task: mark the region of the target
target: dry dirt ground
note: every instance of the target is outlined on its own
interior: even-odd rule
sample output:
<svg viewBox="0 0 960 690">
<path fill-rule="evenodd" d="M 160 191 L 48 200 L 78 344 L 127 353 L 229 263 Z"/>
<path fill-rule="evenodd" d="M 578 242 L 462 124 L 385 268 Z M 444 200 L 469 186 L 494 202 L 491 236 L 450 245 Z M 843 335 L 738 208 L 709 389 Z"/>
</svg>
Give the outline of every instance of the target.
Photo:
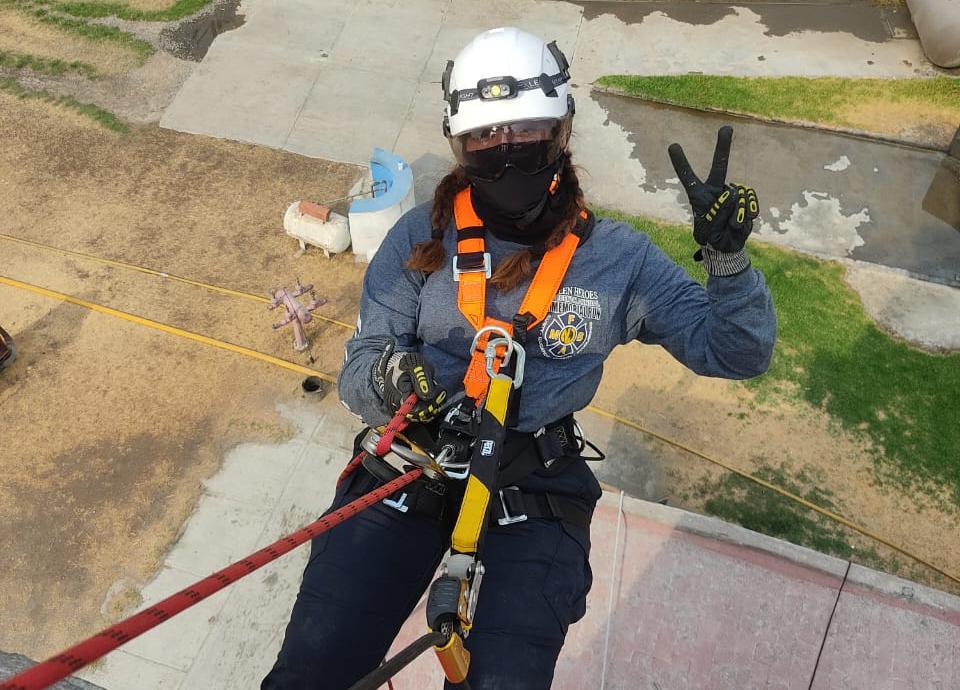
<svg viewBox="0 0 960 690">
<path fill-rule="evenodd" d="M 848 106 L 839 113 L 841 118 L 855 128 L 910 141 L 928 142 L 947 148 L 958 128 L 957 109 L 929 103 L 909 102 L 869 101 Z"/>
<path fill-rule="evenodd" d="M 105 601 L 111 584 L 122 578 L 139 585 L 150 577 L 195 504 L 202 479 L 216 472 L 228 446 L 249 440 L 279 438 L 286 434 L 273 410 L 278 402 L 300 394 L 300 375 L 19 290 L 0 285 L 0 322 L 16 337 L 21 357 L 0 379 L 0 546 L 8 565 L 0 570 L 1 648 L 41 658 L 105 623 L 126 600 Z M 331 301 L 320 310 L 325 316 L 353 318 L 362 270 L 349 255 L 329 260 L 313 251 L 297 259 L 295 243 L 281 233 L 281 215 L 289 201 L 303 197 L 324 199 L 344 195 L 360 174 L 359 169 L 236 143 L 185 135 L 146 126 L 118 136 L 69 111 L 0 94 L 0 212 L 2 232 L 101 256 L 122 259 L 261 294 L 298 276 L 318 282 L 319 293 Z M 0 273 L 310 365 L 308 356 L 293 352 L 290 331 L 271 331 L 276 316 L 259 303 L 213 295 L 203 290 L 0 241 Z M 346 330 L 318 321 L 312 328 L 316 369 L 336 372 Z"/>
<path fill-rule="evenodd" d="M 148 11 L 157 10 L 164 10 L 169 8 L 176 4 L 177 0 L 124 0 L 123 4 L 136 10 L 144 10 Z M 94 4 L 100 0 L 79 0 L 76 4 L 83 5 Z"/>
<path fill-rule="evenodd" d="M 68 63 L 77 60 L 92 65 L 101 75 L 117 75 L 135 68 L 138 63 L 136 56 L 127 48 L 102 42 L 94 42 L 79 36 L 69 34 L 41 22 L 29 15 L 3 6 L 0 10 L 0 50 L 9 50 L 54 59 L 61 59 Z"/>
</svg>

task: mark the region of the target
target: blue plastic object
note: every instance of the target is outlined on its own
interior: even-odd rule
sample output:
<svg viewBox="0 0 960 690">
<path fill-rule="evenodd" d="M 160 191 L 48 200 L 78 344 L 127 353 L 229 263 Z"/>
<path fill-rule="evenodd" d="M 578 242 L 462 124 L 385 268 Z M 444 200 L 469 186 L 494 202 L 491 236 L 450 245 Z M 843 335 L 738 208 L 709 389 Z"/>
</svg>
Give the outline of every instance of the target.
<svg viewBox="0 0 960 690">
<path fill-rule="evenodd" d="M 413 175 L 410 166 L 400 157 L 388 151 L 379 148 L 375 148 L 372 155 L 370 166 L 374 188 L 386 186 L 386 191 L 377 193 L 371 198 L 356 199 L 351 203 L 350 213 L 365 213 L 379 211 L 400 203 L 408 194 L 413 185 Z"/>
</svg>

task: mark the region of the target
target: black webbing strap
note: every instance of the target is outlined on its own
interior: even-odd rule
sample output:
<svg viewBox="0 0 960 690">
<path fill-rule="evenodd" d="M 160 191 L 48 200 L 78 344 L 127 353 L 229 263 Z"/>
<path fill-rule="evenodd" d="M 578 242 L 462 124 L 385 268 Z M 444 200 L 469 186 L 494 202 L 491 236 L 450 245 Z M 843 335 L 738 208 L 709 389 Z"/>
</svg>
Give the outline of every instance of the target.
<svg viewBox="0 0 960 690">
<path fill-rule="evenodd" d="M 491 525 L 505 526 L 529 519 L 561 520 L 588 530 L 593 512 L 580 500 L 564 495 L 545 493 L 527 493 L 515 487 L 506 487 L 500 491 L 499 500 L 495 500 L 491 517 Z"/>
</svg>

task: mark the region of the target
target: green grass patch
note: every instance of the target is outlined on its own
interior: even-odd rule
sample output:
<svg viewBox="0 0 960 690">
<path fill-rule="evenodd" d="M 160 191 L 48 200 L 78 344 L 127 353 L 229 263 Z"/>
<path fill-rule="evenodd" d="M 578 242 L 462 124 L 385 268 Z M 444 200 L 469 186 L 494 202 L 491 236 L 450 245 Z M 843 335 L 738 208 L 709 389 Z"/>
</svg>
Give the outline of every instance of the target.
<svg viewBox="0 0 960 690">
<path fill-rule="evenodd" d="M 960 439 L 960 352 L 947 355 L 929 354 L 906 345 L 880 330 L 865 312 L 857 294 L 844 282 L 841 264 L 812 258 L 781 248 L 754 242 L 749 244 L 752 263 L 762 271 L 773 295 L 778 321 L 778 340 L 769 372 L 746 383 L 763 396 L 773 395 L 790 399 L 800 398 L 828 413 L 841 427 L 855 434 L 864 434 L 872 443 L 880 478 L 947 487 L 956 505 L 960 505 Z M 642 231 L 701 283 L 707 279 L 702 267 L 691 259 L 696 245 L 688 228 L 605 211 L 603 215 L 625 221 Z"/>
<path fill-rule="evenodd" d="M 751 530 L 786 540 L 846 559 L 850 558 L 855 550 L 847 540 L 844 528 L 839 524 L 811 511 L 800 504 L 738 475 L 726 473 L 719 481 L 705 480 L 695 487 L 692 495 L 702 500 L 705 512 Z M 837 511 L 832 491 L 814 485 L 823 481 L 824 477 L 813 477 L 805 470 L 792 477 L 785 469 L 763 465 L 755 472 L 756 476 L 829 510 Z"/>
<path fill-rule="evenodd" d="M 911 562 L 906 564 L 897 557 L 883 558 L 874 547 L 857 547 L 850 543 L 851 534 L 841 525 L 804 507 L 800 504 L 739 475 L 725 474 L 719 481 L 705 480 L 693 487 L 693 496 L 702 501 L 704 512 L 754 531 L 887 572 L 941 583 L 939 574 Z M 826 477 L 813 467 L 793 473 L 786 467 L 762 465 L 755 475 L 819 506 L 841 514 L 843 508 L 837 504 L 833 492 L 823 487 Z"/>
<path fill-rule="evenodd" d="M 848 106 L 869 102 L 901 102 L 932 105 L 954 111 L 960 120 L 960 79 L 943 76 L 912 79 L 871 79 L 782 77 L 778 78 L 701 75 L 645 76 L 611 75 L 596 80 L 599 85 L 620 90 L 628 94 L 689 107 L 737 112 L 781 120 L 799 120 L 838 125 L 859 126 L 843 114 Z"/>
<path fill-rule="evenodd" d="M 98 74 L 96 68 L 86 63 L 77 60 L 68 62 L 63 60 L 41 57 L 19 52 L 0 50 L 0 67 L 14 69 L 28 69 L 42 74 L 54 76 L 61 76 L 68 73 L 75 73 L 90 78 L 96 78 Z"/>
<path fill-rule="evenodd" d="M 33 15 L 42 22 L 59 28 L 65 31 L 94 41 L 108 42 L 127 48 L 136 55 L 141 64 L 147 60 L 155 51 L 151 44 L 138 38 L 129 32 L 123 31 L 115 27 L 85 22 L 85 21 L 51 13 L 43 7 L 33 10 Z"/>
<path fill-rule="evenodd" d="M 24 88 L 14 78 L 0 78 L 0 90 L 10 93 L 22 99 L 37 99 L 63 107 L 68 108 L 94 120 L 107 129 L 122 134 L 129 132 L 129 125 L 109 111 L 92 104 L 81 102 L 70 96 L 56 96 L 44 90 L 33 90 Z"/>
<path fill-rule="evenodd" d="M 153 21 L 173 21 L 191 15 L 210 3 L 212 0 L 178 0 L 168 8 L 161 10 L 142 10 L 131 7 L 123 3 L 94 1 L 64 2 L 55 2 L 53 6 L 58 10 L 76 17 L 91 18 L 99 18 L 111 16 L 126 20 Z"/>
</svg>

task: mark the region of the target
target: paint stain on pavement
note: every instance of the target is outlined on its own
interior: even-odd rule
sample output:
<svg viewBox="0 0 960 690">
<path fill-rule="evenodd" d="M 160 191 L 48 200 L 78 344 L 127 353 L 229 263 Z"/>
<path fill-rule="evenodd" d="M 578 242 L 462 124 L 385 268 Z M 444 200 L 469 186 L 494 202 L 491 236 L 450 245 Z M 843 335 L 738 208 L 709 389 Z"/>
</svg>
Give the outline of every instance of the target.
<svg viewBox="0 0 960 690">
<path fill-rule="evenodd" d="M 814 253 L 835 256 L 849 255 L 854 249 L 866 243 L 857 230 L 862 224 L 870 222 L 869 209 L 863 208 L 854 214 L 844 214 L 839 199 L 822 192 L 804 190 L 802 202 L 793 203 L 789 216 L 779 222 L 779 231 L 774 230 L 770 224 L 763 222 L 757 235 L 763 239 L 788 244 L 795 248 Z"/>
<path fill-rule="evenodd" d="M 733 6 L 709 3 L 679 2 L 639 2 L 635 3 L 613 2 L 573 2 L 583 8 L 583 20 L 593 20 L 605 14 L 611 14 L 626 24 L 638 24 L 651 14 L 659 12 L 679 22 L 698 25 L 710 25 L 735 12 Z"/>
<path fill-rule="evenodd" d="M 797 5 L 780 2 L 751 2 L 748 8 L 731 5 L 703 2 L 572 2 L 583 8 L 583 19 L 589 21 L 609 13 L 626 24 L 638 24 L 651 14 L 660 13 L 678 22 L 693 25 L 712 25 L 731 15 L 748 17 L 745 8 L 759 16 L 759 23 L 765 27 L 765 35 L 782 36 L 803 31 L 818 32 L 845 32 L 869 42 L 882 42 L 892 39 L 894 30 L 889 19 L 884 13 L 883 8 L 863 3 L 834 5 L 826 4 Z"/>
<path fill-rule="evenodd" d="M 845 170 L 850 167 L 851 163 L 850 159 L 846 155 L 842 155 L 838 160 L 830 164 L 823 166 L 825 170 L 833 172 L 840 172 Z"/>
</svg>

